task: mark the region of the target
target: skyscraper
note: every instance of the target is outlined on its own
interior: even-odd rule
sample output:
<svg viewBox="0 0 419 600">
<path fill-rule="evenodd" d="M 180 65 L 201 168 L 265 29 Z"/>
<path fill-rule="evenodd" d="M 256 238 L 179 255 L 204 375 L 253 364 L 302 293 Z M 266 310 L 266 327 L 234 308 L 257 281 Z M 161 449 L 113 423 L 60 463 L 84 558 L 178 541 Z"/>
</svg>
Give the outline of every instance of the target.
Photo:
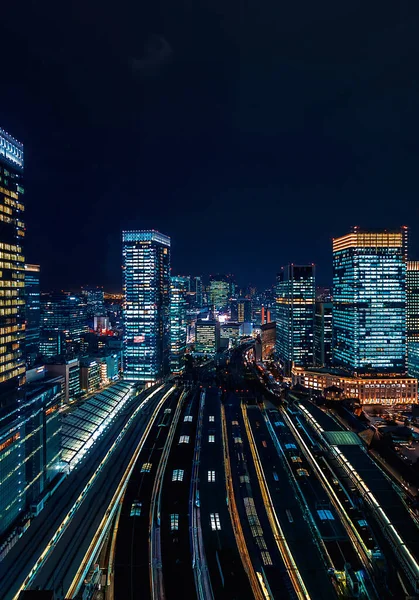
<svg viewBox="0 0 419 600">
<path fill-rule="evenodd" d="M 202 354 L 215 355 L 217 352 L 219 347 L 220 329 L 219 321 L 211 319 L 212 320 L 197 320 L 195 328 L 196 337 L 195 342 L 195 351 Z"/>
<path fill-rule="evenodd" d="M 24 158 L 23 145 L 0 128 L 0 308 L 0 362 L 1 366 L 0 379 L 0 445 L 2 449 L 0 476 L 0 535 L 8 530 L 25 506 L 25 466 L 24 462 L 26 433 L 25 427 L 26 407 L 23 401 L 23 385 L 25 381 L 25 356 L 24 345 L 25 331 L 24 282 L 25 274 L 23 249 L 24 231 L 23 215 L 24 207 L 22 197 L 24 193 L 22 178 L 23 174 Z"/>
<path fill-rule="evenodd" d="M 332 302 L 316 301 L 315 308 L 314 337 L 314 348 L 315 362 L 316 366 L 324 367 L 332 365 Z"/>
<path fill-rule="evenodd" d="M 124 378 L 145 383 L 154 382 L 169 372 L 170 337 L 170 238 L 154 230 L 144 231 L 124 231 L 122 239 L 123 243 L 124 330 Z"/>
<path fill-rule="evenodd" d="M 407 261 L 406 284 L 406 297 L 407 301 L 406 310 L 407 332 L 407 342 L 408 346 L 407 361 L 408 374 L 415 377 L 419 377 L 419 261 Z"/>
<path fill-rule="evenodd" d="M 83 291 L 87 308 L 87 316 L 91 319 L 95 316 L 105 316 L 106 314 L 104 303 L 104 293 L 103 288 L 99 287 L 94 287 L 92 288 L 84 288 Z"/>
<path fill-rule="evenodd" d="M 210 304 L 218 310 L 226 308 L 230 298 L 233 294 L 234 290 L 234 285 L 232 275 L 210 275 Z"/>
<path fill-rule="evenodd" d="M 185 365 L 184 358 L 186 347 L 187 328 L 186 321 L 186 294 L 189 288 L 189 278 L 180 276 L 171 276 L 171 283 L 170 310 L 170 371 L 174 374 L 179 374 L 183 372 Z"/>
<path fill-rule="evenodd" d="M 25 232 L 23 217 L 24 207 L 22 197 L 24 193 L 22 178 L 23 174 L 24 158 L 23 145 L 0 128 L 0 275 L 0 361 L 1 365 L 0 384 L 0 398 L 7 394 L 7 400 L 12 400 L 11 393 L 17 391 L 24 382 L 25 372 L 24 340 L 25 336 L 25 316 L 24 283 L 25 273 L 23 247 Z"/>
<path fill-rule="evenodd" d="M 193 290 L 191 290 L 195 292 L 195 304 L 197 308 L 202 308 L 203 306 L 203 297 L 202 278 L 199 276 L 195 276 L 197 277 L 194 277 L 192 282 L 193 286 Z"/>
<path fill-rule="evenodd" d="M 83 299 L 79 296 L 67 293 L 59 292 L 41 295 L 41 327 L 40 350 L 41 354 L 46 357 L 51 357 L 59 355 L 70 357 L 77 353 L 84 335 L 87 331 L 87 324 L 86 305 Z"/>
<path fill-rule="evenodd" d="M 26 364 L 29 369 L 34 363 L 39 353 L 40 339 L 40 319 L 41 315 L 40 294 L 40 265 L 25 264 L 25 297 L 26 305 L 25 309 L 26 315 L 26 339 L 25 343 L 26 357 Z"/>
<path fill-rule="evenodd" d="M 244 322 L 248 323 L 252 321 L 252 301 L 247 298 L 238 298 L 238 323 L 244 323 Z"/>
<path fill-rule="evenodd" d="M 300 366 L 312 366 L 314 361 L 314 318 L 315 296 L 315 266 L 311 264 L 301 266 L 290 264 L 282 268 L 277 280 L 276 321 L 276 342 L 275 351 L 283 366 L 285 374 L 289 375 L 293 364 Z"/>
<path fill-rule="evenodd" d="M 406 263 L 407 229 L 403 228 L 397 232 L 364 232 L 355 227 L 353 232 L 333 240 L 333 330 L 334 348 L 333 363 L 355 375 L 370 374 L 404 374 L 406 370 Z"/>
</svg>

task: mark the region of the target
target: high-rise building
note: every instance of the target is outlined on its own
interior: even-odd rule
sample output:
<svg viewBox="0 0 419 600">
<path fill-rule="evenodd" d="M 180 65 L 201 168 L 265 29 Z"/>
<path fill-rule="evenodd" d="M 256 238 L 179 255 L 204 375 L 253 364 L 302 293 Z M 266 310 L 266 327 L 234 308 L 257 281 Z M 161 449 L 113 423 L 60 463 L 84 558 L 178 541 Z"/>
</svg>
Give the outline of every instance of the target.
<svg viewBox="0 0 419 600">
<path fill-rule="evenodd" d="M 103 288 L 99 287 L 94 287 L 90 288 L 83 288 L 83 293 L 85 297 L 86 309 L 87 316 L 91 319 L 95 316 L 105 316 L 106 312 L 104 302 L 104 293 Z"/>
<path fill-rule="evenodd" d="M 124 304 L 124 379 L 142 382 L 145 384 L 153 382 L 168 374 L 169 370 L 170 338 L 170 237 L 153 230 L 147 231 L 123 231 L 123 282 L 125 299 Z"/>
<path fill-rule="evenodd" d="M 197 277 L 194 277 L 192 282 L 193 288 L 194 289 L 190 290 L 195 292 L 195 302 L 196 308 L 202 308 L 203 306 L 203 293 L 202 278 L 199 276 L 195 276 Z"/>
<path fill-rule="evenodd" d="M 170 310 L 170 371 L 174 374 L 180 374 L 184 371 L 185 365 L 184 359 L 186 347 L 187 330 L 186 319 L 186 296 L 189 286 L 188 278 L 180 276 L 171 276 L 171 283 Z"/>
<path fill-rule="evenodd" d="M 234 292 L 234 284 L 232 275 L 211 275 L 210 278 L 209 290 L 210 300 L 210 304 L 218 310 L 225 309 L 228 305 L 229 300 Z"/>
<path fill-rule="evenodd" d="M 0 481 L 0 535 L 5 534 L 25 508 L 25 449 L 26 437 L 25 416 L 30 409 L 24 401 L 23 385 L 25 381 L 25 313 L 24 282 L 25 274 L 23 246 L 25 231 L 23 219 L 24 206 L 23 199 L 23 176 L 24 158 L 23 145 L 0 128 L 0 308 L 0 445 L 1 450 Z"/>
<path fill-rule="evenodd" d="M 26 305 L 25 309 L 26 315 L 26 338 L 25 342 L 26 358 L 27 369 L 33 366 L 39 353 L 40 337 L 40 318 L 41 314 L 40 295 L 40 266 L 32 264 L 25 264 L 25 297 Z"/>
<path fill-rule="evenodd" d="M 275 351 L 283 366 L 285 375 L 289 375 L 293 364 L 300 366 L 311 366 L 314 362 L 314 318 L 315 296 L 315 265 L 298 265 L 290 264 L 282 268 L 277 280 L 276 321 L 276 342 Z"/>
<path fill-rule="evenodd" d="M 261 308 L 260 319 L 260 323 L 261 325 L 268 324 L 272 322 L 271 313 L 271 309 L 262 305 Z"/>
<path fill-rule="evenodd" d="M 406 315 L 407 343 L 419 342 L 419 261 L 407 261 L 406 282 Z"/>
<path fill-rule="evenodd" d="M 197 320 L 195 328 L 196 337 L 195 340 L 195 351 L 198 353 L 212 355 L 217 353 L 219 346 L 220 327 L 218 320 Z"/>
<path fill-rule="evenodd" d="M 275 349 L 276 335 L 276 324 L 273 322 L 268 322 L 261 325 L 261 356 L 262 360 L 267 360 L 271 356 Z"/>
<path fill-rule="evenodd" d="M 243 322 L 250 323 L 252 320 L 252 301 L 247 298 L 239 298 L 237 303 L 238 313 L 238 319 L 237 319 L 239 323 L 245 323 Z"/>
<path fill-rule="evenodd" d="M 419 261 L 407 261 L 406 284 L 406 309 L 407 341 L 408 348 L 407 353 L 407 364 L 408 374 L 414 377 L 419 377 Z"/>
<path fill-rule="evenodd" d="M 398 375 L 406 373 L 406 271 L 407 229 L 403 228 L 396 232 L 364 232 L 355 227 L 353 232 L 333 240 L 333 363 L 354 375 Z"/>
<path fill-rule="evenodd" d="M 25 352 L 24 348 L 25 334 L 25 310 L 24 287 L 25 272 L 23 247 L 25 232 L 25 226 L 23 220 L 24 205 L 22 197 L 24 193 L 23 182 L 24 153 L 22 144 L 0 128 L 0 291 L 0 361 L 1 365 L 0 384 L 0 405 L 14 401 L 15 397 L 13 393 L 20 390 L 25 378 Z"/>
<path fill-rule="evenodd" d="M 70 357 L 78 352 L 83 337 L 87 330 L 87 324 L 86 305 L 83 299 L 79 296 L 67 293 L 59 292 L 41 295 L 41 326 L 40 353 L 46 357 L 51 357 L 61 355 Z"/>
<path fill-rule="evenodd" d="M 58 362 L 49 362 L 45 365 L 48 373 L 54 376 L 59 376 L 63 378 L 63 384 L 64 402 L 68 403 L 74 400 L 81 396 L 80 373 L 80 361 L 76 358 L 67 360 L 63 359 Z"/>
<path fill-rule="evenodd" d="M 314 351 L 315 365 L 321 367 L 332 366 L 332 310 L 333 306 L 332 302 L 316 301 L 315 310 L 314 333 Z"/>
</svg>

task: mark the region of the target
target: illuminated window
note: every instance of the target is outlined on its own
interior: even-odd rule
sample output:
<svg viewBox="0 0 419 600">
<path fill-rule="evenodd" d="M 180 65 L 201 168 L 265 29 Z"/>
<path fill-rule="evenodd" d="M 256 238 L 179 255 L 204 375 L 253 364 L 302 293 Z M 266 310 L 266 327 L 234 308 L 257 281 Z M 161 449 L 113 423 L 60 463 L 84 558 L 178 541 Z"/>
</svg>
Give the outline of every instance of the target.
<svg viewBox="0 0 419 600">
<path fill-rule="evenodd" d="M 179 529 L 179 514 L 172 514 L 171 513 L 170 518 L 171 531 L 178 531 Z"/>
<path fill-rule="evenodd" d="M 213 422 L 215 421 L 215 417 L 212 415 L 210 415 L 209 418 L 209 422 Z"/>
<path fill-rule="evenodd" d="M 191 415 L 186 415 L 184 418 L 184 422 L 192 422 L 193 418 Z"/>
<path fill-rule="evenodd" d="M 215 471 L 208 471 L 208 482 L 215 482 Z"/>
<path fill-rule="evenodd" d="M 179 444 L 185 443 L 185 444 L 189 443 L 189 436 L 185 435 L 181 435 L 179 440 Z"/>
<path fill-rule="evenodd" d="M 210 516 L 210 520 L 212 531 L 221 530 L 221 525 L 218 513 L 211 513 Z"/>
<path fill-rule="evenodd" d="M 174 470 L 173 469 L 172 480 L 173 481 L 183 481 L 184 470 L 178 469 Z"/>
<path fill-rule="evenodd" d="M 211 435 L 211 433 L 208 437 L 208 442 L 210 443 L 214 443 L 215 441 L 215 435 Z"/>
</svg>

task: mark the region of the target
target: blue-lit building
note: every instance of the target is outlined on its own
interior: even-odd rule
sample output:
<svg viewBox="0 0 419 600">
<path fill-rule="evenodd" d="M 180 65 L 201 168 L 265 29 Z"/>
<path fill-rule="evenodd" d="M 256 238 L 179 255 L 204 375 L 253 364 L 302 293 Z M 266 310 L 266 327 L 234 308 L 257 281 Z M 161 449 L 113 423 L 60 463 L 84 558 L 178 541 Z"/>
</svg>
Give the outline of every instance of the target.
<svg viewBox="0 0 419 600">
<path fill-rule="evenodd" d="M 83 298 L 79 296 L 67 293 L 59 292 L 46 294 L 41 294 L 41 322 L 40 353 L 47 358 L 61 355 L 69 358 L 78 353 L 82 340 L 88 329 L 87 324 L 86 304 Z"/>
<path fill-rule="evenodd" d="M 187 332 L 186 313 L 186 297 L 189 287 L 189 278 L 181 276 L 171 276 L 171 283 L 170 310 L 170 372 L 174 374 L 180 374 L 184 371 L 185 365 L 184 356 L 185 356 Z"/>
<path fill-rule="evenodd" d="M 25 418 L 24 386 L 25 380 L 25 302 L 24 293 L 25 263 L 23 250 L 25 231 L 23 219 L 24 204 L 23 199 L 24 192 L 23 185 L 24 152 L 23 145 L 0 128 L 0 287 L 1 291 L 0 304 L 0 505 L 0 537 L 6 533 L 20 515 L 25 507 Z"/>
<path fill-rule="evenodd" d="M 275 352 L 283 367 L 285 375 L 289 375 L 294 364 L 298 366 L 312 366 L 314 362 L 314 321 L 315 299 L 315 265 L 298 265 L 290 264 L 282 268 L 277 277 L 276 290 L 277 294 L 276 303 L 276 335 Z"/>
<path fill-rule="evenodd" d="M 124 379 L 138 381 L 145 384 L 154 382 L 169 373 L 170 349 L 170 237 L 153 230 L 143 231 L 124 231 L 122 237 L 123 251 L 124 325 Z"/>
<path fill-rule="evenodd" d="M 25 300 L 26 304 L 25 308 L 26 316 L 26 330 L 25 334 L 26 338 L 25 342 L 26 360 L 27 369 L 33 366 L 39 354 L 40 336 L 40 315 L 41 311 L 40 300 L 40 266 L 32 264 L 25 264 Z"/>
<path fill-rule="evenodd" d="M 0 282 L 2 293 L 0 300 L 0 361 L 1 365 L 0 382 L 0 402 L 3 395 L 7 395 L 5 402 L 13 401 L 25 380 L 25 300 L 24 295 L 25 263 L 23 250 L 25 233 L 25 225 L 23 221 L 24 206 L 23 197 L 24 193 L 23 182 L 24 154 L 23 145 L 0 128 Z"/>
<path fill-rule="evenodd" d="M 407 366 L 409 375 L 418 378 L 419 376 L 419 261 L 407 261 L 406 283 L 407 317 L 407 337 L 408 351 Z"/>
<path fill-rule="evenodd" d="M 316 301 L 315 310 L 314 333 L 314 357 L 316 366 L 325 367 L 332 366 L 332 349 L 333 345 L 332 326 L 333 305 L 332 302 Z"/>
<path fill-rule="evenodd" d="M 406 274 L 407 230 L 403 228 L 396 232 L 364 232 L 355 227 L 353 232 L 333 240 L 333 364 L 344 369 L 353 375 L 400 375 L 406 373 Z"/>
<path fill-rule="evenodd" d="M 195 276 L 192 281 L 192 290 L 195 294 L 195 304 L 196 308 L 202 308 L 203 306 L 203 291 L 202 278 L 199 276 Z"/>
</svg>

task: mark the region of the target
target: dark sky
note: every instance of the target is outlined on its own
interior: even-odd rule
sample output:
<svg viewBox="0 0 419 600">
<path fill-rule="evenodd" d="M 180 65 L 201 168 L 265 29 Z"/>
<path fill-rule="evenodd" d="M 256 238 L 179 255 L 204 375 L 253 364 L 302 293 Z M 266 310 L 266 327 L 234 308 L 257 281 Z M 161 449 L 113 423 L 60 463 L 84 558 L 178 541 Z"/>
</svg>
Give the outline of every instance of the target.
<svg viewBox="0 0 419 600">
<path fill-rule="evenodd" d="M 285 262 L 315 262 L 318 266 L 318 283 L 327 284 L 331 273 L 331 237 L 346 233 L 351 225 L 394 228 L 402 224 L 410 225 L 412 254 L 419 258 L 418 194 L 419 180 L 419 6 L 417 2 L 309 0 L 125 0 L 26 1 L 5 3 L 1 10 L 0 125 L 26 144 L 27 261 L 41 263 L 44 289 L 101 283 L 108 289 L 120 289 L 121 235 L 122 228 L 156 228 L 172 237 L 172 271 L 184 273 L 234 272 L 239 282 L 268 285 Z"/>
</svg>

